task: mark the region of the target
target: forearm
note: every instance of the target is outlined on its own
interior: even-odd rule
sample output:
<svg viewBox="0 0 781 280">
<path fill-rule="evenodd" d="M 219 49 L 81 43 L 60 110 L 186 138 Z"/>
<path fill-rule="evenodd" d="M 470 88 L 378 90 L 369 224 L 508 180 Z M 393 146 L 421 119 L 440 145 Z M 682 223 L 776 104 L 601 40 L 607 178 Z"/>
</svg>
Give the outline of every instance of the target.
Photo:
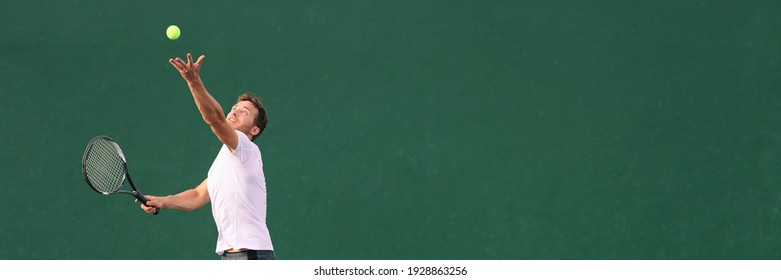
<svg viewBox="0 0 781 280">
<path fill-rule="evenodd" d="M 199 193 L 194 189 L 190 189 L 175 195 L 161 197 L 161 201 L 163 202 L 163 208 L 185 211 L 192 211 L 199 208 L 204 205 L 203 199 Z"/>
<path fill-rule="evenodd" d="M 198 79 L 191 81 L 187 81 L 187 83 L 197 107 L 205 122 L 211 126 L 215 123 L 224 119 L 224 114 L 220 105 L 208 92 L 199 77 Z"/>
<path fill-rule="evenodd" d="M 229 125 L 225 115 L 220 105 L 208 92 L 203 84 L 199 74 L 200 65 L 205 56 L 201 55 L 193 64 L 192 56 L 188 52 L 186 64 L 181 58 L 169 59 L 169 63 L 176 68 L 187 83 L 198 109 L 204 120 L 210 127 L 217 137 L 232 151 L 237 147 L 238 141 L 238 137 L 233 127 Z"/>
</svg>

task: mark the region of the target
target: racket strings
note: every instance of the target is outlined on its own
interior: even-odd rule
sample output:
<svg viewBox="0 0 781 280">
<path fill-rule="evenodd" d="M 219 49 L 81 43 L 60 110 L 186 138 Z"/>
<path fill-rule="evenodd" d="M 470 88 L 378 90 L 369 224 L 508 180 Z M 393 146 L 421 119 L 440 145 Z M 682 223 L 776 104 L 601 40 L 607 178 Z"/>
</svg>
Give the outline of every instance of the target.
<svg viewBox="0 0 781 280">
<path fill-rule="evenodd" d="M 125 177 L 125 169 L 123 157 L 116 144 L 106 139 L 98 139 L 92 146 L 86 158 L 85 164 L 87 177 L 95 189 L 103 193 L 112 193 L 119 189 L 124 181 Z"/>
</svg>

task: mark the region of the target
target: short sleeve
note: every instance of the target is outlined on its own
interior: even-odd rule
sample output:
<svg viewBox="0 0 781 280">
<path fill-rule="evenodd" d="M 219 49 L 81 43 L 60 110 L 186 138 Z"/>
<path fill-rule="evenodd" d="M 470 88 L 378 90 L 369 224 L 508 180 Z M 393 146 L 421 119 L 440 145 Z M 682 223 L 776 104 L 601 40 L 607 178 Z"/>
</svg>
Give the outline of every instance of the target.
<svg viewBox="0 0 781 280">
<path fill-rule="evenodd" d="M 253 143 L 251 141 L 246 135 L 240 131 L 236 130 L 238 141 L 236 149 L 233 151 L 232 155 L 234 159 L 238 160 L 239 163 L 243 164 L 251 159 L 253 153 L 251 148 Z"/>
</svg>

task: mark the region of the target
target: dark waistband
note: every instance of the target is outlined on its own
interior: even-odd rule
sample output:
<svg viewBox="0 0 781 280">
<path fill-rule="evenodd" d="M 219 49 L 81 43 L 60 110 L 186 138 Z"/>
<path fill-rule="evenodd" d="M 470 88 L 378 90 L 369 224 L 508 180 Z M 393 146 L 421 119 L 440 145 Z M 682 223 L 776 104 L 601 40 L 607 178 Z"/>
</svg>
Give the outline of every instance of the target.
<svg viewBox="0 0 781 280">
<path fill-rule="evenodd" d="M 250 257 L 256 257 L 259 255 L 270 254 L 274 252 L 271 250 L 245 250 L 247 251 L 234 252 L 230 252 L 224 251 L 222 255 L 224 256 L 231 255 L 236 255 L 245 254 Z"/>
</svg>

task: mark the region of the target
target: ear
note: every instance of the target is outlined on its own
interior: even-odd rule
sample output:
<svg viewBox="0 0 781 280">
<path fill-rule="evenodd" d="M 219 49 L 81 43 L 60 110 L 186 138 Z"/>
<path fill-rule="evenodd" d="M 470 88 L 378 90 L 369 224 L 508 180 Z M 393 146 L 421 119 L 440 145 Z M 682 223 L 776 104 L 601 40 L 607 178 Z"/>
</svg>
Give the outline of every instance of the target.
<svg viewBox="0 0 781 280">
<path fill-rule="evenodd" d="M 260 130 L 258 126 L 253 126 L 253 127 L 250 131 L 250 132 L 253 136 L 257 136 L 260 132 Z"/>
</svg>

